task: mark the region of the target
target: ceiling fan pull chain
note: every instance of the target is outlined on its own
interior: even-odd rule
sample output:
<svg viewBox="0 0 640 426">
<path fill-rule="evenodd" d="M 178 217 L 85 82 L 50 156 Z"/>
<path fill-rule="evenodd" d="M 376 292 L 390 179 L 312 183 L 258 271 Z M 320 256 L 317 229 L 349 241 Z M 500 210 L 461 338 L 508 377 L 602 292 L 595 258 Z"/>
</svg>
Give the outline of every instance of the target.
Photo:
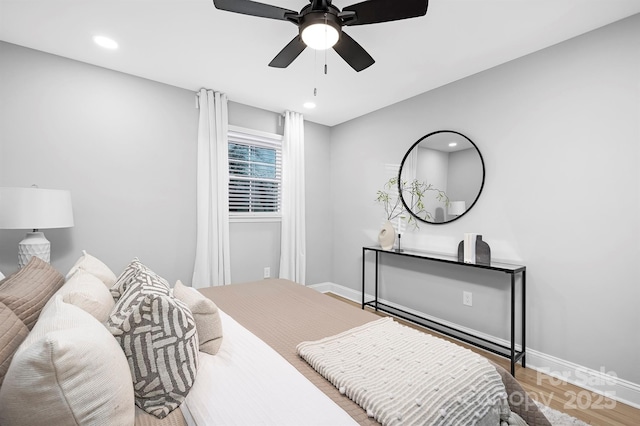
<svg viewBox="0 0 640 426">
<path fill-rule="evenodd" d="M 313 93 L 315 98 L 317 95 L 317 50 L 315 50 L 314 53 L 314 65 L 313 69 L 314 83 L 314 89 Z"/>
<path fill-rule="evenodd" d="M 327 75 L 327 53 L 328 49 L 325 49 L 324 52 L 324 74 Z M 325 22 L 325 43 L 326 45 L 327 37 L 327 28 L 328 24 L 327 23 L 327 13 L 324 14 Z"/>
</svg>

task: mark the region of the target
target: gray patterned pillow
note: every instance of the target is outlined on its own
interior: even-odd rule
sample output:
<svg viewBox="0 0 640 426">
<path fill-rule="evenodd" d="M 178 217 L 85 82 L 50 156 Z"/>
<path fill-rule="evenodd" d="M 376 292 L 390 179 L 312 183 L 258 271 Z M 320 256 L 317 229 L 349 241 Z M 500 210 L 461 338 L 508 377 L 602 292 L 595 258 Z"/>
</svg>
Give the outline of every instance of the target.
<svg viewBox="0 0 640 426">
<path fill-rule="evenodd" d="M 193 317 L 186 305 L 169 295 L 158 292 L 156 287 L 142 286 L 151 292 L 140 291 L 141 297 L 129 297 L 129 293 L 137 293 L 141 289 L 134 283 L 128 289 L 117 304 L 124 300 L 131 301 L 133 305 L 121 304 L 122 311 L 113 313 L 107 322 L 107 326 L 122 348 L 129 364 L 133 380 L 136 405 L 145 411 L 159 418 L 164 418 L 183 402 L 195 380 L 198 364 L 198 338 Z"/>
<path fill-rule="evenodd" d="M 110 287 L 110 291 L 115 301 L 117 302 L 128 286 L 135 277 L 140 269 L 144 266 L 136 256 L 127 266 L 123 271 L 117 278 L 114 284 Z"/>
<path fill-rule="evenodd" d="M 136 257 L 130 262 L 110 289 L 110 291 L 115 301 L 117 302 L 127 290 L 130 285 L 137 281 L 146 281 L 150 285 L 156 286 L 156 285 L 165 287 L 168 290 L 170 287 L 169 283 L 145 265 Z"/>
<path fill-rule="evenodd" d="M 134 306 L 141 298 L 143 293 L 170 294 L 170 287 L 166 280 L 141 263 L 136 257 L 125 269 L 114 285 L 110 290 L 112 295 L 116 301 L 114 312 L 122 312 L 125 308 Z"/>
</svg>

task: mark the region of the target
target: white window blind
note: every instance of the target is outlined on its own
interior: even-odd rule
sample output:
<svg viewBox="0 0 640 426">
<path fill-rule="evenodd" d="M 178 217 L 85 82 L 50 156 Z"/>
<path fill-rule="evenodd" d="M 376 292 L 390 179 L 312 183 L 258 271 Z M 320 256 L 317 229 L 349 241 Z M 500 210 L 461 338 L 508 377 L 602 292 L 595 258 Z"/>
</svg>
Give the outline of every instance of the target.
<svg viewBox="0 0 640 426">
<path fill-rule="evenodd" d="M 279 216 L 281 203 L 281 176 L 282 162 L 281 147 L 282 143 L 280 135 L 270 135 L 251 131 L 229 130 L 228 135 L 229 159 L 229 207 L 230 217 L 236 218 L 249 217 L 259 218 Z"/>
</svg>

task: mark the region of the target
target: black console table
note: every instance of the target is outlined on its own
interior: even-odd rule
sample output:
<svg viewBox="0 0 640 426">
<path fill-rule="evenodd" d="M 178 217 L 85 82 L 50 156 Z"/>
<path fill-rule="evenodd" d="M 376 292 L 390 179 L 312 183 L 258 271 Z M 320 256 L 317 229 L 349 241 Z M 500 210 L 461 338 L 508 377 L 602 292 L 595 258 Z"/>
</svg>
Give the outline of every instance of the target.
<svg viewBox="0 0 640 426">
<path fill-rule="evenodd" d="M 362 310 L 367 306 L 385 312 L 428 328 L 509 359 L 511 363 L 511 374 L 515 375 L 515 365 L 519 360 L 525 368 L 525 323 L 526 289 L 526 267 L 521 265 L 515 265 L 504 263 L 492 262 L 486 265 L 460 262 L 456 256 L 452 256 L 411 250 L 404 250 L 400 252 L 392 250 L 384 250 L 379 247 L 363 247 L 362 260 Z M 435 262 L 446 263 L 465 268 L 478 268 L 507 273 L 510 277 L 510 296 L 511 300 L 510 315 L 510 339 L 509 346 L 505 346 L 438 322 L 403 310 L 379 301 L 378 292 L 379 264 L 381 256 L 400 256 Z M 366 270 L 365 265 L 367 252 L 375 252 L 375 291 L 373 300 L 365 301 Z M 521 316 L 521 351 L 517 352 L 515 347 L 516 291 L 516 277 L 519 273 L 521 277 L 521 291 L 522 295 Z"/>
</svg>

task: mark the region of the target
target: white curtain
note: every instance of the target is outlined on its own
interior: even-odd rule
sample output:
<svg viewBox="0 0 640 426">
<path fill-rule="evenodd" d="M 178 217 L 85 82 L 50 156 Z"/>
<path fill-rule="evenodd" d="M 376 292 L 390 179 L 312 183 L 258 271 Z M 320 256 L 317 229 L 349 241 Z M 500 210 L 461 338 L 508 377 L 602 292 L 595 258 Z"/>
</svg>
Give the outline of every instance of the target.
<svg viewBox="0 0 640 426">
<path fill-rule="evenodd" d="M 306 265 L 305 216 L 305 177 L 304 154 L 304 122 L 302 114 L 287 111 L 285 114 L 284 133 L 282 149 L 282 212 L 281 235 L 281 253 L 279 273 L 280 278 L 289 279 L 300 284 L 305 284 Z"/>
<path fill-rule="evenodd" d="M 196 252 L 192 286 L 198 288 L 230 284 L 228 188 L 229 184 L 228 155 L 228 112 L 226 95 L 210 90 L 201 89 L 199 93 L 199 118 L 197 160 L 197 211 Z"/>
</svg>

